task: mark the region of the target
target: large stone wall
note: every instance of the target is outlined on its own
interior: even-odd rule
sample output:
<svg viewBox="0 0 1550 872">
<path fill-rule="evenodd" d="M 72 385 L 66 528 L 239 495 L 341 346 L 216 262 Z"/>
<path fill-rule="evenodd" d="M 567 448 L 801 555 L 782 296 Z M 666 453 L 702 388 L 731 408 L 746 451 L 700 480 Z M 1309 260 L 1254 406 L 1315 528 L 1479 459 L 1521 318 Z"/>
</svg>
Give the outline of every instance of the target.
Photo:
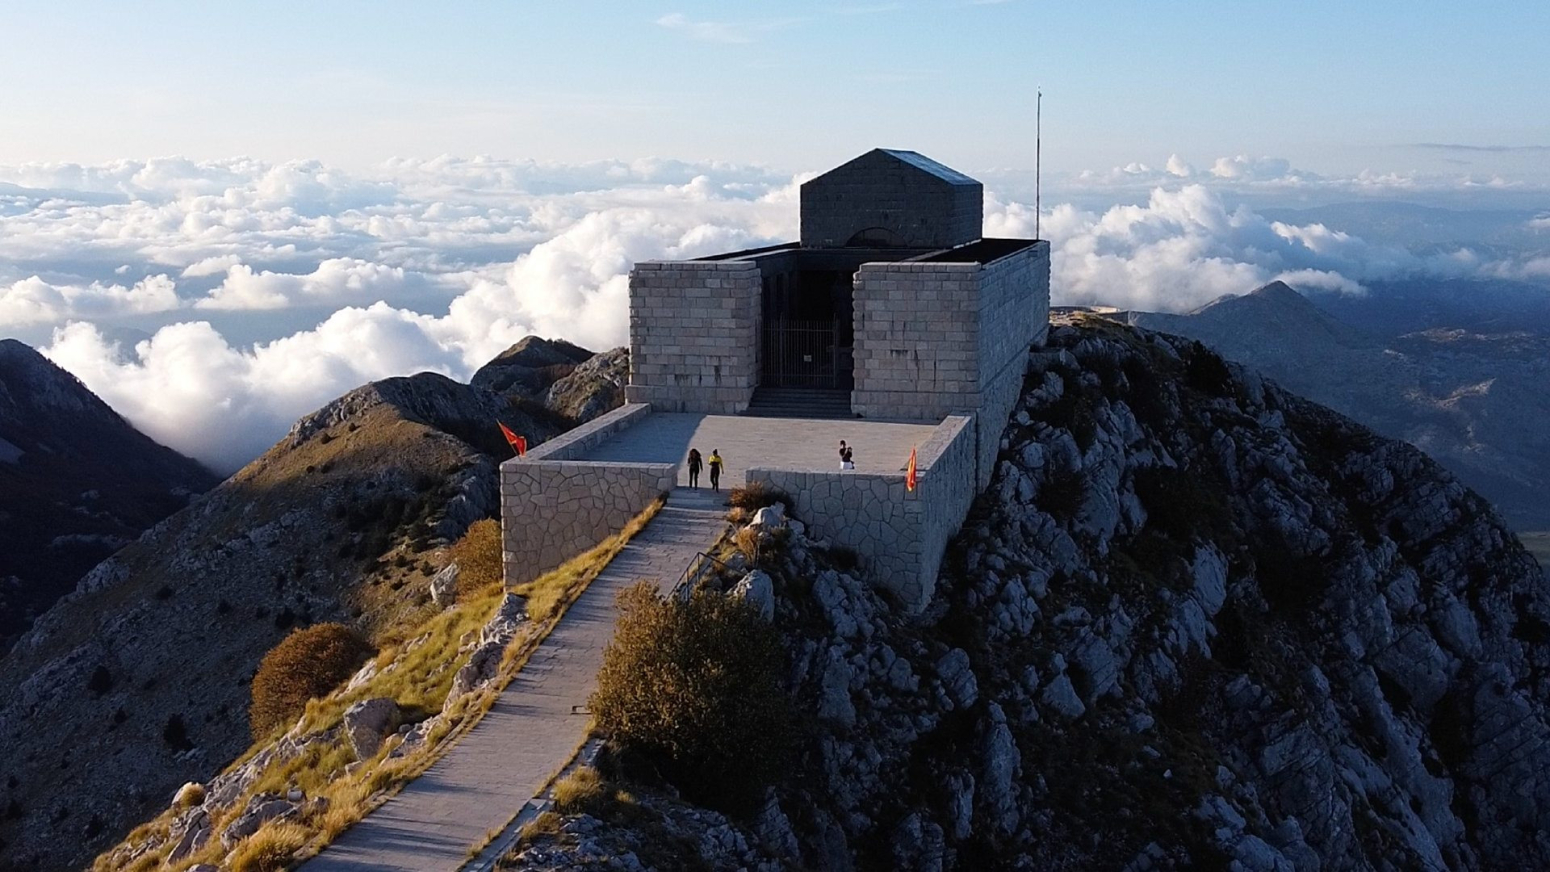
<svg viewBox="0 0 1550 872">
<path fill-rule="evenodd" d="M 753 468 L 746 473 L 747 482 L 759 481 L 792 497 L 795 513 L 814 536 L 856 551 L 868 576 L 895 595 L 911 612 L 921 611 L 931 599 L 945 546 L 961 525 L 976 492 L 974 419 L 955 415 L 944 420 L 926 443 L 917 448 L 918 486 L 914 492 L 907 491 L 903 473 L 877 474 L 848 471 Z"/>
<path fill-rule="evenodd" d="M 659 411 L 734 414 L 745 410 L 760 377 L 761 274 L 757 264 L 748 260 L 724 261 L 639 262 L 630 274 L 630 327 L 631 373 L 625 396 L 630 402 L 650 404 Z"/>
<path fill-rule="evenodd" d="M 1042 344 L 1048 331 L 1050 262 L 1048 242 L 1040 243 L 987 265 L 979 274 L 980 347 L 978 357 L 980 384 L 977 421 L 977 477 L 980 490 L 990 485 L 1002 433 L 1021 393 L 1030 347 Z"/>
<path fill-rule="evenodd" d="M 670 491 L 677 479 L 676 464 L 616 463 L 589 462 L 576 459 L 651 413 L 649 404 L 628 404 L 534 448 L 522 457 L 507 460 L 500 467 L 501 515 L 504 579 L 508 585 L 523 583 L 555 568 L 617 532 L 658 497 Z"/>
<path fill-rule="evenodd" d="M 855 364 L 852 409 L 861 416 L 882 419 L 933 420 L 953 412 L 973 412 L 977 406 L 978 368 L 976 351 L 979 328 L 977 275 L 978 263 L 916 263 L 864 263 L 857 272 L 854 283 Z"/>
<path fill-rule="evenodd" d="M 977 422 L 977 480 L 981 487 L 988 485 L 1003 428 L 1019 394 L 1028 348 L 1042 339 L 1047 329 L 1049 298 L 1049 245 L 1041 241 L 989 263 L 931 262 L 867 263 L 855 275 L 856 359 L 852 408 L 862 416 L 883 419 L 932 419 L 951 414 L 974 414 Z"/>
</svg>

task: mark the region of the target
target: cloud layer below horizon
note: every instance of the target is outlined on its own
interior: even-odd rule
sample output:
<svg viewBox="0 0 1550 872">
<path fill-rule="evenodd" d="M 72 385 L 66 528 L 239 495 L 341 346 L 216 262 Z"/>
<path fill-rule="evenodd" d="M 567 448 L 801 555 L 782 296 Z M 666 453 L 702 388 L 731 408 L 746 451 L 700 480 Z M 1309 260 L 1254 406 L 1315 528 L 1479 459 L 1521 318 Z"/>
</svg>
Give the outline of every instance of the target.
<svg viewBox="0 0 1550 872">
<path fill-rule="evenodd" d="M 628 269 L 637 259 L 690 257 L 795 238 L 797 185 L 805 179 L 750 166 L 654 160 L 573 165 L 447 157 L 390 162 L 370 178 L 355 178 L 312 160 L 276 165 L 247 160 L 198 163 L 181 159 L 0 168 L 0 336 L 23 328 L 51 335 L 43 350 L 149 435 L 228 473 L 276 441 L 296 418 L 365 381 L 427 369 L 462 378 L 526 334 L 561 337 L 598 349 L 626 342 Z M 1414 190 L 1417 180 L 1395 176 L 1329 180 L 1272 159 L 1223 158 L 1201 172 L 1174 157 L 1161 171 L 1138 164 L 1071 182 L 1094 190 L 1135 184 L 1151 188 L 1144 200 L 1095 210 L 1064 204 L 1045 209 L 1041 229 L 1053 243 L 1054 302 L 1180 311 L 1281 278 L 1307 291 L 1360 293 L 1365 282 L 1419 276 L 1550 279 L 1550 258 L 1529 252 L 1508 257 L 1459 247 L 1416 253 L 1319 224 L 1291 225 L 1232 202 L 1243 186 Z M 985 233 L 994 236 L 1033 236 L 1033 207 L 997 193 L 994 179 L 987 184 Z M 287 327 L 250 346 L 232 342 L 212 323 L 221 318 L 280 324 L 286 312 L 320 312 L 304 330 Z M 160 324 L 150 337 L 125 342 L 110 327 L 151 318 Z"/>
</svg>

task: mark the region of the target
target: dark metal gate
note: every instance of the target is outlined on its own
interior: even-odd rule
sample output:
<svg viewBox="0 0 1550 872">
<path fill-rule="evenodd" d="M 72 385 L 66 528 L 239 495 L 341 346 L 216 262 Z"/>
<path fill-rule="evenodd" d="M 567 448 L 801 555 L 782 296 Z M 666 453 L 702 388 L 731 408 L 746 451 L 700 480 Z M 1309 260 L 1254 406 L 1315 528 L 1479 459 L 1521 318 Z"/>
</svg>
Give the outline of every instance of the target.
<svg viewBox="0 0 1550 872">
<path fill-rule="evenodd" d="M 838 343 L 838 320 L 814 321 L 775 319 L 766 321 L 763 330 L 762 359 L 763 385 L 773 387 L 834 389 L 842 387 L 841 356 Z"/>
</svg>

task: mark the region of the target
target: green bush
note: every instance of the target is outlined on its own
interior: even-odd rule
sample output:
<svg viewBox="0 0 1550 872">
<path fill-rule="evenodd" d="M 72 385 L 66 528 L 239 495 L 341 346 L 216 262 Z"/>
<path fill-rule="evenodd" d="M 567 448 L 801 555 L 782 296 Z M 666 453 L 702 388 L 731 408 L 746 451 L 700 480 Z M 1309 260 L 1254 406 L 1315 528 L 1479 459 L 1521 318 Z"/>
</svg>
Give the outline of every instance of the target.
<svg viewBox="0 0 1550 872">
<path fill-rule="evenodd" d="M 261 662 L 252 682 L 249 718 L 253 736 L 260 741 L 276 728 L 294 721 L 303 711 L 309 700 L 326 694 L 352 675 L 373 652 L 372 648 L 358 633 L 339 623 L 323 623 L 293 632 L 272 649 Z"/>
<path fill-rule="evenodd" d="M 765 789 L 783 773 L 791 745 L 792 722 L 789 697 L 782 684 L 787 660 L 777 633 L 744 601 L 701 591 L 686 601 L 664 597 L 644 582 L 625 591 L 618 598 L 622 613 L 613 639 L 608 645 L 590 706 L 600 732 L 622 746 L 656 761 L 663 775 L 690 799 L 731 812 L 752 811 Z"/>
</svg>

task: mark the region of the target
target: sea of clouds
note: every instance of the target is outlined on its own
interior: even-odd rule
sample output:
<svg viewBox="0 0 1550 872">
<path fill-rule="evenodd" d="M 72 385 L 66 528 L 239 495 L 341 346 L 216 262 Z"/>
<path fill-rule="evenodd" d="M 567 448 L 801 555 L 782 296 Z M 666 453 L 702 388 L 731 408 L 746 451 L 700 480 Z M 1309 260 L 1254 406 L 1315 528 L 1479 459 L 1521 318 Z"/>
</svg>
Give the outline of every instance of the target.
<svg viewBox="0 0 1550 872">
<path fill-rule="evenodd" d="M 274 164 L 244 159 L 206 163 L 180 159 L 0 167 L 0 333 L 29 339 L 147 434 L 228 473 L 273 444 L 299 416 L 366 381 L 430 369 L 460 379 L 526 334 L 562 337 L 598 350 L 626 343 L 627 273 L 636 259 L 691 257 L 796 238 L 798 185 L 806 179 L 756 166 L 652 160 L 567 164 L 445 157 L 390 162 L 363 176 L 310 161 Z M 1365 283 L 1418 276 L 1550 279 L 1550 256 L 1455 247 L 1418 252 L 1324 225 L 1277 222 L 1246 205 L 1245 192 L 1315 190 L 1356 195 L 1411 193 L 1433 182 L 1398 175 L 1329 179 L 1272 159 L 1224 158 L 1201 171 L 1175 158 L 1157 169 L 1142 164 L 1063 180 L 1070 198 L 1047 196 L 1040 229 L 1052 241 L 1054 302 L 1181 312 L 1280 278 L 1308 292 L 1362 293 Z M 989 173 L 985 214 L 986 235 L 1032 236 L 1036 218 L 1024 185 Z M 1523 223 L 1550 242 L 1550 219 L 1540 216 Z M 1108 194 L 1117 205 L 1079 208 Z"/>
</svg>

